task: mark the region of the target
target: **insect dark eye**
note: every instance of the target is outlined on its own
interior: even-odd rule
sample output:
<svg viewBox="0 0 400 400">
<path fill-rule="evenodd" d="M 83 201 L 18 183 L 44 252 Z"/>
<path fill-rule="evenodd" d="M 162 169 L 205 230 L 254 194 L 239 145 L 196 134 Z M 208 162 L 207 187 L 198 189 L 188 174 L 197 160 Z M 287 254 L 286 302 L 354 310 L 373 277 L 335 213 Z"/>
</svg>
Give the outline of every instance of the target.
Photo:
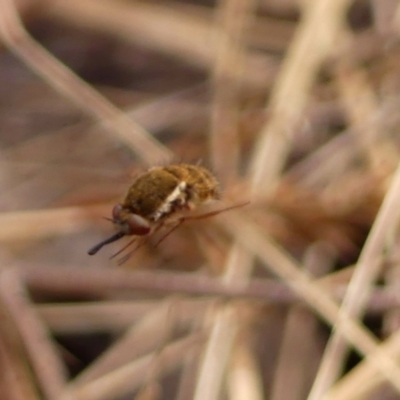
<svg viewBox="0 0 400 400">
<path fill-rule="evenodd" d="M 112 213 L 113 220 L 119 220 L 120 218 L 120 214 L 123 209 L 123 208 L 122 204 L 118 204 L 113 208 Z"/>
<path fill-rule="evenodd" d="M 127 220 L 128 227 L 129 225 L 130 234 L 137 235 L 141 236 L 149 233 L 151 228 L 148 221 L 138 215 L 134 214 L 130 214 Z"/>
</svg>

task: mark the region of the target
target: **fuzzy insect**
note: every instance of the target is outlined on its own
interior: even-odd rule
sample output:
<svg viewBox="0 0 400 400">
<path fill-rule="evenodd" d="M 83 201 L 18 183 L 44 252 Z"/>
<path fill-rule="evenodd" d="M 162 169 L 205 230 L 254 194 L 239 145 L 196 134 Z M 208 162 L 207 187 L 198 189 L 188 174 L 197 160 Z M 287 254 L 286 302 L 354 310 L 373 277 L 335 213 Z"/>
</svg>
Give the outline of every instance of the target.
<svg viewBox="0 0 400 400">
<path fill-rule="evenodd" d="M 209 170 L 201 166 L 186 164 L 179 164 L 161 167 L 155 167 L 136 178 L 129 189 L 124 201 L 113 208 L 111 220 L 117 228 L 117 233 L 96 245 L 87 252 L 93 256 L 104 246 L 126 236 L 143 236 L 154 234 L 169 221 L 171 216 L 180 212 L 191 211 L 208 202 L 219 198 L 219 185 L 217 180 Z M 195 216 L 182 216 L 175 221 L 173 227 L 157 242 L 159 243 L 186 220 L 205 218 L 229 209 L 225 209 Z M 119 254 L 134 242 L 132 241 L 112 257 Z M 133 251 L 119 261 L 124 262 Z M 239 206 L 234 206 L 229 208 L 234 208 Z"/>
</svg>

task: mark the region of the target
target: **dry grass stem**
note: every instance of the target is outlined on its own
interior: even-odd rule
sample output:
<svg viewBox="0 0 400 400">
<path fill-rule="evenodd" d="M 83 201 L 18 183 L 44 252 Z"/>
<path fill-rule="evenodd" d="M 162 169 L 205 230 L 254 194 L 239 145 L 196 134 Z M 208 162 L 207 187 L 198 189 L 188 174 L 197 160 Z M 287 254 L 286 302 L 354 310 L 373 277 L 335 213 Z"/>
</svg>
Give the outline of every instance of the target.
<svg viewBox="0 0 400 400">
<path fill-rule="evenodd" d="M 74 25 L 102 31 L 113 34 L 122 39 L 138 44 L 182 58 L 185 62 L 195 62 L 196 65 L 201 64 L 211 65 L 215 57 L 215 32 L 211 27 L 211 23 L 204 24 L 202 18 L 191 17 L 186 13 L 181 13 L 162 5 L 139 3 L 130 4 L 105 0 L 99 1 L 87 0 L 83 1 L 73 0 L 69 2 L 60 2 L 54 1 L 47 10 L 50 17 L 60 19 Z"/>
<path fill-rule="evenodd" d="M 77 207 L 54 209 L 0 213 L 0 242 L 9 242 L 18 240 L 39 239 L 50 237 L 58 235 L 76 232 L 83 230 L 95 221 L 110 213 L 110 207 L 102 206 L 92 206 L 88 207 Z"/>
<path fill-rule="evenodd" d="M 398 205 L 400 198 L 400 167 L 398 167 L 386 196 L 362 250 L 356 266 L 345 297 L 341 307 L 341 312 L 345 313 L 350 316 L 355 317 L 362 315 L 373 285 L 381 271 L 380 267 L 381 265 L 380 260 L 383 252 L 390 238 L 397 226 L 400 215 Z M 323 394 L 332 384 L 336 380 L 340 373 L 343 365 L 343 360 L 347 352 L 347 347 L 342 338 L 342 334 L 334 330 L 325 350 L 324 354 L 309 400 L 320 399 Z"/>
<path fill-rule="evenodd" d="M 235 308 L 231 306 L 224 306 L 216 315 L 213 321 L 212 328 L 204 353 L 204 358 L 200 368 L 199 377 L 196 383 L 194 400 L 200 400 L 206 398 L 211 400 L 219 398 L 223 379 L 231 354 L 233 343 L 236 337 L 238 330 L 238 325 L 236 322 L 237 316 Z"/>
<path fill-rule="evenodd" d="M 249 341 L 247 340 L 239 340 L 232 353 L 232 363 L 227 380 L 229 399 L 232 400 L 260 400 L 264 399 L 263 380 L 260 374 L 259 366 L 257 363 L 256 357 Z"/>
<path fill-rule="evenodd" d="M 313 188 L 317 188 L 333 181 L 341 178 L 352 165 L 354 163 L 355 153 L 354 149 L 355 145 L 355 139 L 350 135 L 350 131 L 345 131 L 336 136 L 325 144 L 288 170 L 285 174 L 285 178 L 294 181 L 300 181 L 303 186 Z"/>
<path fill-rule="evenodd" d="M 397 260 L 399 255 L 397 246 L 392 246 L 390 257 L 391 260 L 393 260 L 385 271 L 384 276 L 385 281 L 388 288 L 395 293 L 398 293 L 400 288 L 399 286 L 400 278 L 400 266 Z M 395 308 L 394 309 L 390 309 L 383 315 L 382 330 L 385 337 L 389 337 L 393 334 L 399 330 L 400 324 L 400 316 L 399 309 Z"/>
<path fill-rule="evenodd" d="M 60 294 L 78 295 L 84 293 L 93 296 L 106 292 L 143 291 L 149 291 L 153 293 L 178 293 L 194 295 L 200 295 L 234 297 L 240 297 L 252 299 L 264 299 L 286 303 L 290 303 L 296 299 L 295 295 L 282 284 L 273 280 L 266 279 L 243 282 L 237 281 L 227 285 L 219 280 L 204 276 L 196 276 L 186 273 L 164 273 L 160 271 L 131 271 L 120 269 L 106 269 L 73 267 L 65 268 L 53 268 L 44 266 L 39 268 L 26 266 L 20 271 L 31 290 L 51 294 L 62 293 Z M 397 304 L 395 299 L 389 299 L 389 304 Z M 380 299 L 385 300 L 384 294 Z M 60 313 L 64 312 L 61 307 Z"/>
<path fill-rule="evenodd" d="M 87 333 L 100 331 L 120 332 L 127 328 L 146 314 L 157 308 L 158 300 L 128 301 L 124 301 L 90 302 L 82 304 L 70 303 L 61 303 L 41 304 L 37 306 L 37 310 L 40 316 L 46 323 L 51 331 L 61 334 L 76 333 Z"/>
<path fill-rule="evenodd" d="M 80 386 L 71 385 L 65 392 L 65 399 L 73 398 L 77 400 L 105 400 L 113 396 L 121 396 L 132 392 L 143 384 L 147 375 L 142 372 L 147 370 L 152 364 L 158 352 L 151 353 L 135 360 L 95 380 Z M 181 355 L 190 352 L 197 353 L 204 339 L 204 334 L 197 333 L 169 344 L 162 350 L 163 364 L 165 368 L 164 374 L 174 371 L 182 365 L 184 359 Z M 64 395 L 59 399 L 64 400 Z"/>
<path fill-rule="evenodd" d="M 242 233 L 239 238 L 242 244 L 264 261 L 266 267 L 270 269 L 283 280 L 296 292 L 325 320 L 331 324 L 336 326 L 337 334 L 343 335 L 361 354 L 368 355 L 374 360 L 375 364 L 395 388 L 400 392 L 400 369 L 393 359 L 391 354 L 378 349 L 378 342 L 372 334 L 339 308 L 336 302 L 314 283 L 308 274 L 302 272 L 297 263 L 286 254 L 263 233 L 256 225 L 237 215 L 233 217 L 228 218 L 220 216 L 233 235 L 240 229 Z"/>
<path fill-rule="evenodd" d="M 271 390 L 271 400 L 283 400 L 287 399 L 296 400 L 301 400 L 309 387 L 309 369 L 312 367 L 309 362 L 298 363 L 294 360 L 310 360 L 310 354 L 312 350 L 312 344 L 315 343 L 316 335 L 317 322 L 313 314 L 300 305 L 292 309 L 287 317 L 284 334 L 275 373 Z"/>
<path fill-rule="evenodd" d="M 209 22 L 204 22 L 204 18 L 196 13 L 189 13 L 185 10 L 181 11 L 176 7 L 166 7 L 162 5 L 149 4 L 137 2 L 128 4 L 106 0 L 99 1 L 93 0 L 73 0 L 66 2 L 54 1 L 46 11 L 50 17 L 59 19 L 81 28 L 105 32 L 125 41 L 132 42 L 137 45 L 143 46 L 172 55 L 187 63 L 211 69 L 215 62 L 217 51 L 216 39 L 218 35 L 212 24 L 211 12 Z M 274 57 L 256 53 L 249 57 L 249 73 L 243 75 L 244 82 L 254 86 L 271 82 L 276 74 L 278 64 Z M 230 76 L 239 76 L 236 65 L 232 63 L 230 70 Z"/>
<path fill-rule="evenodd" d="M 196 385 L 194 399 L 199 400 L 206 398 L 210 400 L 216 400 L 221 392 L 223 380 L 236 337 L 241 327 L 237 319 L 236 310 L 229 305 L 216 314 L 204 353 L 204 357 L 200 367 L 199 377 Z M 253 255 L 245 250 L 239 243 L 235 243 L 230 250 L 221 279 L 224 284 L 228 287 L 232 287 L 236 284 L 243 287 L 248 281 L 250 277 L 253 265 Z M 217 350 L 218 356 L 215 356 Z"/>
<path fill-rule="evenodd" d="M 378 101 L 372 88 L 368 81 L 366 71 L 352 65 L 352 61 L 341 59 L 335 64 L 335 75 L 337 84 L 350 122 L 351 132 L 355 134 L 357 142 L 362 153 L 368 162 L 373 174 L 380 176 L 384 170 L 385 166 L 389 167 L 389 172 L 396 167 L 398 158 L 398 152 L 388 138 L 382 137 L 382 127 L 377 124 L 365 124 L 365 121 L 371 120 L 379 106 Z"/>
<path fill-rule="evenodd" d="M 47 267 L 31 268 L 27 266 L 20 271 L 31 290 L 49 294 L 78 295 L 84 293 L 90 296 L 97 296 L 105 292 L 148 291 L 155 294 L 160 293 L 170 294 L 175 293 L 227 298 L 263 300 L 267 302 L 283 305 L 292 305 L 302 299 L 283 283 L 270 279 L 248 279 L 247 283 L 237 282 L 227 285 L 214 278 L 193 276 L 190 274 L 168 273 L 145 271 L 129 271 L 91 268 L 71 267 L 67 269 Z M 128 323 L 125 318 L 125 305 L 100 305 L 92 305 L 72 306 L 57 306 L 52 310 L 51 306 L 39 307 L 39 313 L 43 309 L 43 317 L 55 330 L 79 329 L 81 319 L 87 318 L 88 322 L 92 321 L 97 326 L 107 326 L 111 329 L 115 329 L 121 324 Z M 369 312 L 376 314 L 398 306 L 400 302 L 395 292 L 385 289 L 376 288 L 370 297 Z M 343 279 L 336 276 L 341 274 L 332 274 L 314 281 L 334 298 L 339 301 L 344 297 L 351 274 L 345 271 Z M 104 308 L 104 317 L 118 308 L 122 314 L 122 321 L 98 321 L 97 311 Z M 131 317 L 140 317 L 143 312 L 150 311 L 155 305 L 146 303 L 142 306 L 137 304 L 133 307 Z M 195 300 L 195 309 L 203 313 L 203 306 L 212 305 L 213 300 Z M 192 306 L 186 311 L 183 305 L 182 318 L 189 312 Z M 60 317 L 55 318 L 54 314 L 57 310 Z M 126 305 L 129 313 L 132 306 Z"/>
<path fill-rule="evenodd" d="M 162 343 L 164 344 L 167 333 L 166 319 L 170 316 L 169 302 L 165 303 L 161 303 L 158 307 L 135 324 L 129 329 L 106 351 L 74 380 L 74 384 L 83 385 L 93 380 L 98 379 L 118 368 L 145 354 L 158 349 Z"/>
<path fill-rule="evenodd" d="M 323 396 L 322 400 L 362 400 L 368 398 L 369 396 L 374 390 L 385 382 L 385 378 L 378 369 L 376 365 L 372 360 L 371 357 L 367 357 L 351 371 L 334 384 L 330 390 Z M 400 355 L 400 332 L 398 331 L 380 345 L 379 347 L 387 353 L 391 354 L 398 359 Z"/>
<path fill-rule="evenodd" d="M 3 332 L 0 341 L 0 367 L 3 372 L 0 379 L 0 383 L 2 390 L 2 395 L 5 398 L 15 400 L 39 400 L 39 395 L 31 376 L 26 360 L 23 360 L 21 356 L 20 349 L 16 347 L 12 339 L 4 338 L 4 334 L 7 330 L 5 321 L 3 319 L 2 328 Z"/>
<path fill-rule="evenodd" d="M 246 54 L 243 41 L 245 34 L 252 19 L 256 2 L 243 0 L 220 0 L 216 12 L 217 50 L 217 56 L 213 71 L 213 106 L 211 114 L 210 147 L 210 151 L 213 167 L 222 182 L 226 184 L 233 181 L 237 177 L 240 158 L 239 127 L 239 122 L 241 77 L 245 71 L 245 64 Z M 235 65 L 235 76 L 231 73 L 232 65 Z"/>
<path fill-rule="evenodd" d="M 9 268 L 1 270 L 0 279 L 0 295 L 4 304 L 6 304 L 10 313 L 13 317 L 16 325 L 19 329 L 20 334 L 31 360 L 32 365 L 42 391 L 49 400 L 58 398 L 64 388 L 67 379 L 67 375 L 58 353 L 56 347 L 50 338 L 49 333 L 38 316 L 34 308 L 28 299 L 25 290 L 16 270 Z"/>
<path fill-rule="evenodd" d="M 323 398 L 327 400 L 364 399 L 371 396 L 369 395 L 385 383 L 385 379 L 376 369 L 373 364 L 367 358 L 349 372 L 337 382 L 333 386 Z M 390 310 L 385 314 L 384 329 L 387 335 L 389 333 L 390 337 L 380 345 L 387 351 L 398 357 L 400 354 L 398 324 L 398 310 L 395 308 Z M 398 284 L 396 277 L 399 273 L 398 269 L 398 265 L 392 265 L 386 273 L 386 278 L 389 286 L 396 292 L 399 292 L 395 289 Z M 392 248 L 392 252 L 397 250 Z"/>
<path fill-rule="evenodd" d="M 15 55 L 40 76 L 52 87 L 80 108 L 100 121 L 124 143 L 135 151 L 140 158 L 150 165 L 172 159 L 172 153 L 142 128 L 95 90 L 54 57 L 28 35 L 19 18 L 12 0 L 4 0 L 0 5 L 0 34 L 3 41 Z"/>
<path fill-rule="evenodd" d="M 311 362 L 312 358 L 313 344 L 317 338 L 316 330 L 317 328 L 317 322 L 313 314 L 302 306 L 292 307 L 287 318 L 275 374 L 271 391 L 271 400 L 283 400 L 287 399 L 296 400 L 302 400 L 311 386 L 309 370 L 312 368 Z M 325 275 L 331 268 L 332 260 L 326 245 L 322 244 L 316 244 L 308 249 L 304 261 L 305 269 L 315 277 Z M 296 362 L 295 360 L 304 360 L 303 363 Z M 287 382 L 291 382 L 290 386 Z"/>
<path fill-rule="evenodd" d="M 195 359 L 189 352 L 189 355 L 186 355 L 186 359 L 184 364 L 181 378 L 179 383 L 179 387 L 177 391 L 176 400 L 189 400 L 193 398 L 193 390 L 196 381 L 198 368 L 198 359 Z"/>
<path fill-rule="evenodd" d="M 14 400 L 39 400 L 39 396 L 37 384 L 29 365 L 28 359 L 28 355 L 15 320 L 15 315 L 10 311 L 8 301 L 4 301 L 4 294 L 0 294 L 0 310 L 2 319 L 0 337 L 0 368 L 2 372 L 0 379 L 0 384 L 2 396 Z"/>
<path fill-rule="evenodd" d="M 316 74 L 322 63 L 328 55 L 342 25 L 343 16 L 350 4 L 349 0 L 323 0 L 308 2 L 294 38 L 289 48 L 270 99 L 268 105 L 270 113 L 270 119 L 262 130 L 256 145 L 251 167 L 253 184 L 257 186 L 262 185 L 264 194 L 276 187 L 279 177 L 291 146 L 291 140 L 298 125 L 308 99 L 311 87 L 315 79 Z"/>
<path fill-rule="evenodd" d="M 158 299 L 150 300 L 136 300 L 116 301 L 96 302 L 81 304 L 68 304 L 64 303 L 54 304 L 45 304 L 39 305 L 37 309 L 40 316 L 46 323 L 53 332 L 62 334 L 75 333 L 86 333 L 99 331 L 120 332 L 150 313 L 154 311 L 158 308 L 159 303 Z M 181 299 L 178 306 L 179 314 L 179 324 L 185 325 L 192 324 L 194 320 L 202 316 L 211 301 L 207 299 Z"/>
<path fill-rule="evenodd" d="M 169 127 L 173 126 L 182 121 L 191 121 L 192 117 L 203 116 L 205 121 L 209 111 L 209 107 L 196 98 L 200 97 L 204 97 L 205 85 L 197 85 L 186 89 L 177 91 L 144 103 L 131 109 L 126 110 L 127 114 L 143 126 L 149 131 L 153 132 L 157 132 Z"/>
<path fill-rule="evenodd" d="M 323 186 L 346 175 L 348 171 L 354 168 L 354 164 L 359 160 L 359 151 L 357 151 L 357 142 L 354 138 L 359 137 L 363 140 L 363 135 L 369 132 L 375 134 L 380 135 L 376 137 L 385 142 L 378 154 L 386 157 L 382 166 L 375 163 L 377 169 L 378 177 L 385 173 L 387 168 L 391 165 L 395 167 L 393 163 L 397 158 L 398 151 L 390 144 L 390 140 L 380 134 L 385 125 L 388 130 L 395 129 L 399 122 L 394 116 L 399 105 L 399 100 L 397 96 L 386 101 L 378 108 L 371 109 L 370 115 L 365 115 L 365 119 L 357 122 L 357 128 L 350 127 L 336 135 L 292 167 L 285 173 L 285 177 L 296 181 L 300 181 L 302 185 L 315 188 Z M 352 86 L 357 84 L 351 82 Z M 375 152 L 372 147 L 370 151 Z"/>
</svg>

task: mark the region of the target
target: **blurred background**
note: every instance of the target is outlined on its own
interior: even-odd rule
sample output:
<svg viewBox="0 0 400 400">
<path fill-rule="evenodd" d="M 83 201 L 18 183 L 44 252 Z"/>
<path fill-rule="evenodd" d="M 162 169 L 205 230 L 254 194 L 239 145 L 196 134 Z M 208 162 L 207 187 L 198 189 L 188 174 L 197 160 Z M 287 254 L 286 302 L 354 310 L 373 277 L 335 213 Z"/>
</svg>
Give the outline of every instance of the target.
<svg viewBox="0 0 400 400">
<path fill-rule="evenodd" d="M 397 226 L 400 200 L 399 146 L 400 98 L 400 6 L 397 0 L 217 0 L 0 0 L 0 397 L 5 400 L 126 400 L 218 400 L 291 400 L 398 399 L 400 395 L 399 340 L 399 251 Z M 113 243 L 91 258 L 86 251 L 115 231 L 108 218 L 114 205 L 122 200 L 134 178 L 152 166 L 182 162 L 207 166 L 217 176 L 222 192 L 221 208 L 250 201 L 246 206 L 203 220 L 187 222 L 156 247 L 153 237 L 120 267 L 116 259 L 109 259 L 127 242 Z M 381 344 L 389 351 L 365 361 Z M 348 315 L 347 325 L 338 323 Z"/>
</svg>

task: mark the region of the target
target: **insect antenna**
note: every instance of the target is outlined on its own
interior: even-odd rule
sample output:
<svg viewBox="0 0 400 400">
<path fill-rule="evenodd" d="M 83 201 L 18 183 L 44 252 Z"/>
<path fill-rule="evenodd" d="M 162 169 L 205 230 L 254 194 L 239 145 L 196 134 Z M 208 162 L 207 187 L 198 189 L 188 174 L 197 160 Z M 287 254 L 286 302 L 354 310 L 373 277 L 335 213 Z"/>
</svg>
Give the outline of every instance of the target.
<svg viewBox="0 0 400 400">
<path fill-rule="evenodd" d="M 122 231 L 116 233 L 110 237 L 99 243 L 90 249 L 89 249 L 88 253 L 89 255 L 93 255 L 95 254 L 104 246 L 118 240 L 124 236 L 126 235 Z"/>
</svg>

